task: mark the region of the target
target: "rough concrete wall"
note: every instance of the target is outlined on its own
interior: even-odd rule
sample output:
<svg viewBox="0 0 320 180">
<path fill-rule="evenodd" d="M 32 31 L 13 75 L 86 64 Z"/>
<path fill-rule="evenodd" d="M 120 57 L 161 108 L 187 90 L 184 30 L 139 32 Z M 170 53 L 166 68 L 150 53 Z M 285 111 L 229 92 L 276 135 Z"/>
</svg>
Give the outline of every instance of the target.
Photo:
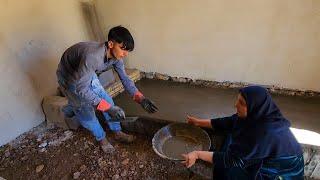
<svg viewBox="0 0 320 180">
<path fill-rule="evenodd" d="M 136 48 L 129 58 L 129 66 L 137 68 L 144 71 L 164 73 L 173 76 L 179 76 L 199 79 L 221 81 L 237 81 L 277 86 L 295 89 L 320 91 L 320 85 L 317 81 L 320 77 L 320 53 L 319 49 L 320 45 L 320 12 L 320 1 L 316 0 L 262 0 L 258 1 L 252 0 L 236 1 L 214 0 L 203 0 L 199 1 L 187 0 L 177 0 L 173 1 L 167 0 L 157 1 L 133 0 L 121 0 L 117 1 L 107 0 L 97 0 L 98 13 L 101 17 L 103 26 L 107 30 L 113 26 L 120 24 L 128 27 L 132 32 L 136 41 Z"/>
<path fill-rule="evenodd" d="M 79 0 L 45 0 L 30 0 L 26 1 L 14 0 L 0 0 L 0 97 L 1 101 L 0 106 L 0 145 L 4 144 L 24 132 L 44 121 L 44 116 L 40 106 L 43 96 L 48 95 L 55 94 L 57 85 L 55 71 L 62 53 L 69 46 L 79 41 L 87 40 L 88 36 Z"/>
</svg>

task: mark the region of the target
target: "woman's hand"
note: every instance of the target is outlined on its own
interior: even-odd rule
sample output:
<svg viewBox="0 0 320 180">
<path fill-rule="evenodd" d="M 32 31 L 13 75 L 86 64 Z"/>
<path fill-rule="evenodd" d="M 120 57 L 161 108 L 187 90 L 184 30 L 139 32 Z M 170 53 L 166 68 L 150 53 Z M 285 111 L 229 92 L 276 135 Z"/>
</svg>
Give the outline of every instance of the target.
<svg viewBox="0 0 320 180">
<path fill-rule="evenodd" d="M 187 123 L 195 126 L 199 126 L 199 122 L 201 120 L 197 118 L 192 116 L 187 115 Z"/>
<path fill-rule="evenodd" d="M 180 163 L 184 164 L 187 168 L 189 168 L 193 165 L 194 165 L 196 161 L 199 157 L 198 156 L 198 152 L 196 151 L 192 151 L 194 152 L 191 152 L 187 154 L 182 154 L 182 156 L 183 156 L 185 160 Z"/>
<path fill-rule="evenodd" d="M 211 124 L 211 120 L 209 119 L 201 119 L 191 116 L 187 115 L 187 123 L 195 126 L 201 127 L 212 128 Z"/>
</svg>

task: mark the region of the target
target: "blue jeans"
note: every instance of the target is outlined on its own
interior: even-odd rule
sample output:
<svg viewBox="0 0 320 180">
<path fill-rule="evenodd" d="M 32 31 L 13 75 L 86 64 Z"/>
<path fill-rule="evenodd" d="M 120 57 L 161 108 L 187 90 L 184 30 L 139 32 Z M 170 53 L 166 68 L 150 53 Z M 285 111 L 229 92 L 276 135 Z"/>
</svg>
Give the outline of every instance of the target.
<svg viewBox="0 0 320 180">
<path fill-rule="evenodd" d="M 106 134 L 100 124 L 96 116 L 95 111 L 95 107 L 86 102 L 76 93 L 74 84 L 67 87 L 61 87 L 61 83 L 59 82 L 60 86 L 64 92 L 64 93 L 68 99 L 68 105 L 63 108 L 65 115 L 70 117 L 74 114 L 76 118 L 84 128 L 88 129 L 95 137 L 97 141 L 99 141 L 105 138 Z M 111 96 L 107 94 L 96 75 L 94 75 L 90 85 L 90 89 L 100 97 L 104 99 L 113 106 L 114 104 Z M 119 122 L 108 122 L 111 118 L 107 112 L 103 112 L 103 116 L 108 123 L 110 130 L 116 132 L 121 131 L 121 127 Z"/>
</svg>

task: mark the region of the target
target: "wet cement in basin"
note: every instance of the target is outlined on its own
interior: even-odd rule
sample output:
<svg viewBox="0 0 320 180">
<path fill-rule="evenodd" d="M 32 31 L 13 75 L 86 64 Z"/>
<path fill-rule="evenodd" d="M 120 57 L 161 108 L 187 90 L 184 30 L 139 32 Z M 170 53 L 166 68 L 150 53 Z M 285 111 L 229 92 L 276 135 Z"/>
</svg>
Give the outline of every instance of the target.
<svg viewBox="0 0 320 180">
<path fill-rule="evenodd" d="M 167 156 L 172 158 L 182 160 L 183 158 L 181 154 L 185 154 L 196 150 L 201 150 L 203 149 L 202 145 L 197 142 L 196 141 L 196 140 L 189 137 L 178 136 L 174 136 L 169 138 L 164 142 L 162 149 L 163 153 Z"/>
</svg>

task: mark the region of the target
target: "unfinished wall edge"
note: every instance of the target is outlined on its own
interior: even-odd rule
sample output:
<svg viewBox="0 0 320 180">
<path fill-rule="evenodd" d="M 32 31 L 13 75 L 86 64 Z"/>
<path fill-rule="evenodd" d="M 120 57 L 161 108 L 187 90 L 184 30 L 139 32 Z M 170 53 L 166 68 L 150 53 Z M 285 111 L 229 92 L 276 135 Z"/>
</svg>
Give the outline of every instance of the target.
<svg viewBox="0 0 320 180">
<path fill-rule="evenodd" d="M 304 90 L 285 88 L 273 85 L 267 85 L 255 84 L 244 82 L 237 82 L 225 81 L 221 82 L 217 81 L 213 81 L 197 79 L 193 79 L 185 77 L 176 77 L 156 72 L 145 72 L 141 71 L 141 78 L 152 79 L 171 81 L 175 82 L 186 83 L 193 85 L 206 87 L 219 88 L 225 88 L 238 89 L 251 85 L 258 85 L 263 87 L 269 90 L 270 93 L 275 94 L 285 95 L 292 96 L 299 96 L 316 97 L 320 97 L 320 92 L 311 90 Z"/>
</svg>

